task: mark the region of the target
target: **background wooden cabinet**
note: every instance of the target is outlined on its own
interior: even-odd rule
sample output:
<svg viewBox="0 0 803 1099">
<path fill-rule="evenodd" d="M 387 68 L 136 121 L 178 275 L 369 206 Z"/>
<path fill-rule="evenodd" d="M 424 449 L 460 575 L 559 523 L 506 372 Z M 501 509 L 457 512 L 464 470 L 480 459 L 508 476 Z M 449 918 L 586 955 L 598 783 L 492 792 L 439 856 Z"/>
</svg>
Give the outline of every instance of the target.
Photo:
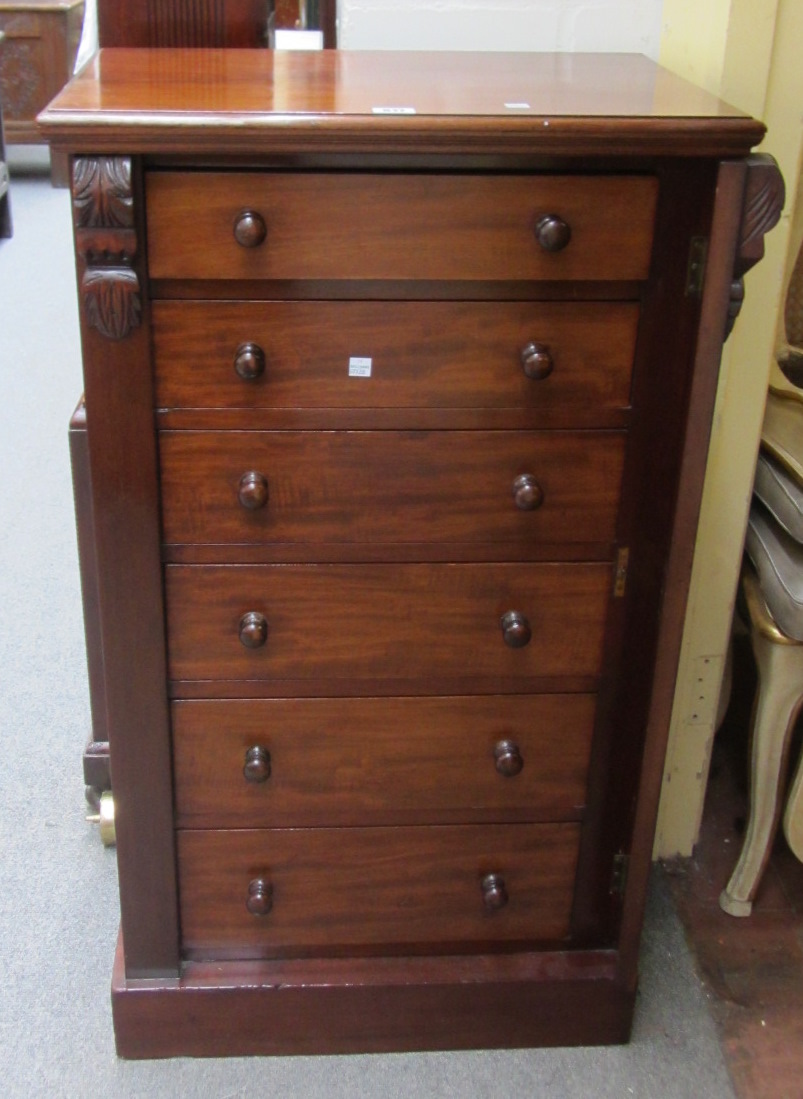
<svg viewBox="0 0 803 1099">
<path fill-rule="evenodd" d="M 72 74 L 81 34 L 85 0 L 0 0 L 0 29 L 5 33 L 5 41 L 0 52 L 0 95 L 3 105 L 6 140 L 10 143 L 32 144 L 43 143 L 35 122 L 37 115 L 61 89 Z M 66 186 L 68 181 L 66 157 L 61 154 L 53 158 L 52 167 L 54 184 Z"/>
<path fill-rule="evenodd" d="M 9 178 L 5 155 L 5 149 L 2 110 L 2 94 L 0 94 L 0 237 L 10 237 L 12 233 L 9 194 Z M 0 29 L 0 60 L 2 56 L 2 51 L 5 38 L 4 33 Z"/>
</svg>

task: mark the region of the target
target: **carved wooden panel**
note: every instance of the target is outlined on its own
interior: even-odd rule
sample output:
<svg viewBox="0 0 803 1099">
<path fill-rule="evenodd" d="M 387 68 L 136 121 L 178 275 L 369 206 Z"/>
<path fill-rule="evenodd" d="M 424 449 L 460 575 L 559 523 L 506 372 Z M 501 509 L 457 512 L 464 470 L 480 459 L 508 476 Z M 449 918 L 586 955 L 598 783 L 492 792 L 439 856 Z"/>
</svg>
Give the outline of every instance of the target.
<svg viewBox="0 0 803 1099">
<path fill-rule="evenodd" d="M 743 210 L 727 319 L 726 338 L 730 333 L 741 310 L 744 298 L 744 275 L 764 256 L 764 236 L 778 223 L 785 201 L 785 187 L 783 178 L 775 160 L 767 154 L 755 154 L 747 159 L 747 174 Z"/>
<path fill-rule="evenodd" d="M 785 308 L 785 323 L 786 337 L 789 344 L 798 349 L 803 348 L 803 246 L 800 251 L 796 260 L 786 297 Z"/>
<path fill-rule="evenodd" d="M 764 256 L 764 236 L 778 223 L 785 199 L 785 187 L 783 178 L 774 159 L 766 154 L 758 154 L 749 158 L 744 208 L 737 257 L 736 273 L 741 276 Z"/>
<path fill-rule="evenodd" d="M 123 157 L 79 157 L 74 161 L 72 197 L 77 252 L 86 264 L 80 286 L 81 300 L 86 322 L 109 339 L 121 340 L 141 323 L 141 298 L 138 275 L 131 265 L 137 251 L 130 159 Z"/>
<path fill-rule="evenodd" d="M 20 39 L 7 39 L 0 53 L 0 90 L 5 118 L 9 121 L 13 121 L 30 117 L 44 105 L 47 97 L 44 92 L 41 68 L 40 48 L 36 40 Z"/>
<path fill-rule="evenodd" d="M 129 268 L 88 268 L 81 283 L 82 299 L 88 323 L 99 330 L 106 337 L 112 339 L 122 339 L 135 327 L 139 325 L 141 317 L 141 304 L 137 274 Z"/>
<path fill-rule="evenodd" d="M 100 157 L 96 158 L 79 158 L 75 163 L 73 178 L 73 201 L 74 223 L 77 228 L 132 228 L 134 223 L 133 214 L 133 198 L 131 186 L 131 167 L 129 158 Z"/>
<path fill-rule="evenodd" d="M 61 89 L 71 74 L 76 56 L 83 18 L 84 0 L 60 0 L 56 3 L 32 0 L 3 0 L 0 16 L 0 29 L 6 36 L 0 53 L 0 98 L 2 98 L 7 140 L 17 143 L 43 143 L 43 138 L 35 122 L 36 116 Z"/>
</svg>

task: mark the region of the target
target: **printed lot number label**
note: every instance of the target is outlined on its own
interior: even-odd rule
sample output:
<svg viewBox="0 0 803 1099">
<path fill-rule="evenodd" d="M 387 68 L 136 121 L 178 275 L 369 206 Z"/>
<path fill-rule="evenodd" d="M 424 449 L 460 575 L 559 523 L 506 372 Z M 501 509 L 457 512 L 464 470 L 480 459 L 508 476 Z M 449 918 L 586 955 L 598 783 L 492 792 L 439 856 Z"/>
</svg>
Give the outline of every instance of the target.
<svg viewBox="0 0 803 1099">
<path fill-rule="evenodd" d="M 372 370 L 372 358 L 368 357 L 349 357 L 348 372 L 349 377 L 370 377 Z"/>
</svg>

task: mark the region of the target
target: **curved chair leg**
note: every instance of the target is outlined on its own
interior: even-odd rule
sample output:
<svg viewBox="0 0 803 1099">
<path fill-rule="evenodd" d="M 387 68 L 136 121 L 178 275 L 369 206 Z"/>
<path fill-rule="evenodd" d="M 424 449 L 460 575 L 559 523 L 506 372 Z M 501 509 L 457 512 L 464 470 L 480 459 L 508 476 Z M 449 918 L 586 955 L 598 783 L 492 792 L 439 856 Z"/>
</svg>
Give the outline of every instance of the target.
<svg viewBox="0 0 803 1099">
<path fill-rule="evenodd" d="M 787 802 L 783 823 L 784 831 L 791 850 L 799 860 L 803 862 L 803 754 L 801 754 L 794 780 L 791 787 Z"/>
<path fill-rule="evenodd" d="M 758 666 L 759 682 L 758 695 L 753 722 L 749 821 L 741 854 L 728 884 L 720 897 L 720 907 L 732 916 L 748 916 L 752 908 L 752 901 L 769 855 L 779 816 L 778 801 L 788 743 L 803 692 L 803 645 L 772 640 L 753 627 L 751 637 Z"/>
</svg>

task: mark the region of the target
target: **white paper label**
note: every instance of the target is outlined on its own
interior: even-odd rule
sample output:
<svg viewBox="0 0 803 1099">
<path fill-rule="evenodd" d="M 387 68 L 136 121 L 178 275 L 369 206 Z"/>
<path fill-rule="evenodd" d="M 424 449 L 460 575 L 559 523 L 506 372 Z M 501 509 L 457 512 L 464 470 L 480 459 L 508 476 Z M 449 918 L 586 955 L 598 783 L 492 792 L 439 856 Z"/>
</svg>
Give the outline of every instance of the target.
<svg viewBox="0 0 803 1099">
<path fill-rule="evenodd" d="M 274 48 L 278 50 L 320 50 L 324 49 L 323 32 L 319 30 L 302 30 L 276 29 L 274 39 Z"/>
<path fill-rule="evenodd" d="M 372 358 L 368 357 L 349 357 L 348 373 L 349 377 L 370 377 L 372 370 Z"/>
<path fill-rule="evenodd" d="M 506 102 L 504 105 L 506 109 L 511 110 L 530 110 L 530 104 L 526 102 Z"/>
<path fill-rule="evenodd" d="M 372 107 L 372 113 L 379 115 L 415 115 L 417 110 L 413 107 L 401 106 L 387 106 L 383 107 Z"/>
</svg>

